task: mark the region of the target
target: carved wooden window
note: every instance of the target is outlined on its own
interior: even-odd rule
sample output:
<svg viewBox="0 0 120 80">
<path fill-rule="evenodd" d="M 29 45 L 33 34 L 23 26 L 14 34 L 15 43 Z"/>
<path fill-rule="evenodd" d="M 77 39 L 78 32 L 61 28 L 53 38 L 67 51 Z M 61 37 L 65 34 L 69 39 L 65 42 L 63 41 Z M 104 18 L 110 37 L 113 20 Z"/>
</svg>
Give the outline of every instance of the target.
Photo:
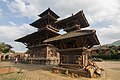
<svg viewBox="0 0 120 80">
<path fill-rule="evenodd" d="M 80 61 L 80 57 L 82 60 L 82 56 L 78 55 L 76 55 L 75 58 L 75 63 L 79 64 L 78 63 L 80 62 L 77 61 Z"/>
<path fill-rule="evenodd" d="M 61 56 L 62 60 L 62 63 L 69 63 L 69 56 L 65 55 L 63 55 Z"/>
</svg>

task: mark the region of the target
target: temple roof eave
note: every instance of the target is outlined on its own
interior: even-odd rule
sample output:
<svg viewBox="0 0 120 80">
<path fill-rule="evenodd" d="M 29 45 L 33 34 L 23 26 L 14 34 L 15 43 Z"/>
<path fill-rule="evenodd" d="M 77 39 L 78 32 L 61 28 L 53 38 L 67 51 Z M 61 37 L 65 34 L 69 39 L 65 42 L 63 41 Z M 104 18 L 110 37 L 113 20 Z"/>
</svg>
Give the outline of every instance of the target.
<svg viewBox="0 0 120 80">
<path fill-rule="evenodd" d="M 69 38 L 83 36 L 92 34 L 97 31 L 93 30 L 77 30 L 75 31 L 74 31 L 61 35 L 50 38 L 43 41 L 44 42 L 48 42 L 60 40 Z"/>
<path fill-rule="evenodd" d="M 43 29 L 43 31 L 38 31 L 27 35 L 23 37 L 19 38 L 14 41 L 19 42 L 25 43 L 24 42 L 26 43 L 29 42 L 30 39 L 36 37 L 36 35 L 38 39 L 38 36 L 44 36 L 40 34 L 44 32 L 44 30 L 48 30 L 47 31 L 52 33 L 56 35 L 56 36 L 59 35 L 60 35 L 60 34 L 53 30 L 47 29 Z"/>
<path fill-rule="evenodd" d="M 44 17 L 37 20 L 30 24 L 32 26 L 36 28 L 40 28 L 45 26 L 47 23 L 45 20 L 47 18 L 51 19 L 53 22 L 57 21 L 55 18 L 48 14 L 49 15 L 44 16 Z"/>
<path fill-rule="evenodd" d="M 60 27 L 64 28 L 65 24 L 70 21 L 73 20 L 78 19 L 76 20 L 81 20 L 83 22 L 81 23 L 85 25 L 80 27 L 83 28 L 90 26 L 89 25 L 89 24 L 83 12 L 83 10 L 82 10 L 80 11 L 74 15 L 73 15 L 69 17 L 55 22 L 55 25 L 59 25 Z"/>
</svg>

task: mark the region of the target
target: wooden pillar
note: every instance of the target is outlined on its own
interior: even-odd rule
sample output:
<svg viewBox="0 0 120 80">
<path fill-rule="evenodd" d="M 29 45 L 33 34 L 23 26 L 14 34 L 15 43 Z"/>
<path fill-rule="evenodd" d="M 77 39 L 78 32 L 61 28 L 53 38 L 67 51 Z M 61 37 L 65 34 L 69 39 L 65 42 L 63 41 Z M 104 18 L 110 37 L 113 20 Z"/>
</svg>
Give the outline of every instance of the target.
<svg viewBox="0 0 120 80">
<path fill-rule="evenodd" d="M 83 60 L 82 58 L 83 65 L 83 68 L 87 66 L 88 64 L 88 55 L 90 54 L 91 50 L 87 49 L 82 52 L 82 56 Z"/>
<path fill-rule="evenodd" d="M 62 56 L 60 54 L 60 64 L 62 64 Z"/>
</svg>

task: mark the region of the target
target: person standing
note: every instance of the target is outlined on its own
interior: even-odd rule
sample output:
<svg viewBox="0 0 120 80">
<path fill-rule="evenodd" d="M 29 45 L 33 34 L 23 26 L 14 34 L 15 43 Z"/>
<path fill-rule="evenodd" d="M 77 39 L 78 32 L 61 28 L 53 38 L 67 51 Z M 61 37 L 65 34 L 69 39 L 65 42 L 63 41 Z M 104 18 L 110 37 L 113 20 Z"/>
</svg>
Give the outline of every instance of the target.
<svg viewBox="0 0 120 80">
<path fill-rule="evenodd" d="M 15 60 L 15 64 L 18 63 L 18 58 L 16 56 Z"/>
</svg>

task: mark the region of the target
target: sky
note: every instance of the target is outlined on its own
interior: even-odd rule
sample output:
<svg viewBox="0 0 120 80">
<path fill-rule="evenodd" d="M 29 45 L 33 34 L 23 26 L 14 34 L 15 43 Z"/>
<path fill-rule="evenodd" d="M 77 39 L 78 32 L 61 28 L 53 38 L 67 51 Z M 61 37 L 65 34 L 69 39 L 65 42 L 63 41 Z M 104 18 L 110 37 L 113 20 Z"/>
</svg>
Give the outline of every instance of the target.
<svg viewBox="0 0 120 80">
<path fill-rule="evenodd" d="M 13 46 L 13 50 L 20 52 L 20 51 L 24 51 L 28 50 L 24 47 L 27 47 L 21 43 L 17 42 L 14 41 L 14 40 L 36 31 L 37 31 L 37 29 L 29 25 L 31 23 L 38 19 L 39 19 L 38 15 L 49 7 L 50 8 L 61 17 L 59 18 L 62 19 L 71 16 L 71 15 L 76 13 L 81 10 L 83 10 L 86 17 L 90 25 L 87 29 L 96 29 L 97 35 L 101 45 L 106 44 L 108 44 L 118 40 L 120 40 L 120 0 L 0 0 L 0 42 L 4 42 Z"/>
</svg>

